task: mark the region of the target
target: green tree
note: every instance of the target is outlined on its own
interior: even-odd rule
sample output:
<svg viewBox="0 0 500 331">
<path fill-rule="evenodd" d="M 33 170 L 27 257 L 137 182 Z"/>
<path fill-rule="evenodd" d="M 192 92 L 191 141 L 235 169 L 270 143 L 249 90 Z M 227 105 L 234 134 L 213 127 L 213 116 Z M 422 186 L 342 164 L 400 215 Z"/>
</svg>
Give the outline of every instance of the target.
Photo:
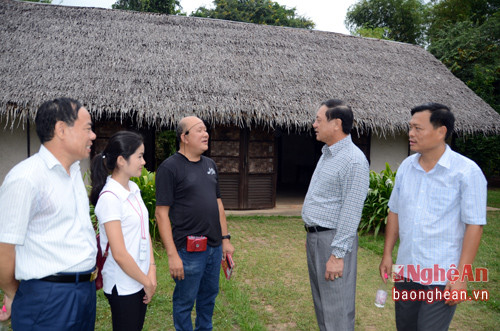
<svg viewBox="0 0 500 331">
<path fill-rule="evenodd" d="M 427 5 L 421 0 L 360 0 L 350 7 L 346 16 L 346 26 L 353 34 L 425 45 L 431 53 L 449 68 L 452 73 L 466 84 L 500 114 L 500 0 L 431 0 Z M 458 151 L 476 161 L 487 176 L 500 176 L 500 152 L 498 148 L 499 136 L 488 137 L 480 136 L 469 136 L 456 139 L 456 147 Z"/>
<path fill-rule="evenodd" d="M 429 51 L 441 61 L 459 78 L 500 114 L 500 0 L 434 0 L 432 8 L 428 33 Z M 481 168 L 487 177 L 500 176 L 500 135 L 485 137 L 484 135 L 458 137 L 455 142 L 457 150 L 475 161 Z"/>
<path fill-rule="evenodd" d="M 379 35 L 382 28 L 383 33 L 382 38 L 415 44 L 423 44 L 425 35 L 427 11 L 427 7 L 422 0 L 360 0 L 349 8 L 346 15 L 345 25 L 353 35 L 371 36 L 370 34 Z"/>
<path fill-rule="evenodd" d="M 149 12 L 159 13 L 176 15 L 174 14 L 180 14 L 182 8 L 180 4 L 179 0 L 118 0 L 115 4 L 111 5 L 113 9 L 134 10 L 134 11 Z"/>
<path fill-rule="evenodd" d="M 442 62 L 459 78 L 495 109 L 500 113 L 500 47 L 499 43 L 500 37 L 500 13 L 496 13 L 485 20 L 484 23 L 478 26 L 469 20 L 443 25 L 444 29 L 436 30 L 433 35 L 432 42 L 429 46 L 429 51 L 434 55 Z"/>
<path fill-rule="evenodd" d="M 464 21 L 470 21 L 477 25 L 483 24 L 487 18 L 499 10 L 500 4 L 500 0 L 431 0 L 431 6 L 430 19 L 431 25 L 429 29 L 429 35 L 432 36 L 435 31 L 443 29 L 448 25 Z"/>
<path fill-rule="evenodd" d="M 430 15 L 430 21 L 428 33 L 429 51 L 441 61 L 459 78 L 495 109 L 500 113 L 500 4 L 500 0 L 433 0 Z"/>
<path fill-rule="evenodd" d="M 494 176 L 500 177 L 500 136 L 466 135 L 455 140 L 456 148 L 461 154 L 465 155 L 476 162 L 488 179 Z"/>
<path fill-rule="evenodd" d="M 237 21 L 269 25 L 293 27 L 311 29 L 315 26 L 314 22 L 304 17 L 297 16 L 295 8 L 289 9 L 276 2 L 269 0 L 214 0 L 215 9 L 208 9 L 204 7 L 199 7 L 196 11 L 192 13 L 192 16 Z"/>
</svg>

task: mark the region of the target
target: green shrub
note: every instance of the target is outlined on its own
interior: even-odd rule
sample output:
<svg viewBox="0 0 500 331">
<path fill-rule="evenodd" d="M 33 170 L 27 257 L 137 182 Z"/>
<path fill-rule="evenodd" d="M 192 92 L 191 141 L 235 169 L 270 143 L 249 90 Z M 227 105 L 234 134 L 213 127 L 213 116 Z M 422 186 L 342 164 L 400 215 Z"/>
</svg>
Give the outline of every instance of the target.
<svg viewBox="0 0 500 331">
<path fill-rule="evenodd" d="M 166 159 L 170 156 L 176 153 L 177 150 L 176 145 L 176 130 L 166 130 L 160 132 L 156 134 L 155 145 L 155 152 L 156 168 Z"/>
<path fill-rule="evenodd" d="M 134 177 L 130 179 L 137 184 L 141 192 L 142 198 L 148 210 L 149 216 L 149 228 L 152 240 L 159 239 L 159 234 L 155 217 L 156 197 L 155 172 L 149 172 L 146 168 L 142 168 L 142 172 L 140 177 Z"/>
<path fill-rule="evenodd" d="M 368 194 L 364 204 L 361 220 L 359 226 L 359 234 L 372 233 L 373 231 L 374 237 L 377 237 L 378 233 L 385 230 L 385 226 L 387 222 L 388 208 L 388 204 L 395 181 L 396 172 L 392 171 L 388 163 L 386 163 L 386 168 L 379 173 L 370 170 L 370 182 Z"/>
</svg>

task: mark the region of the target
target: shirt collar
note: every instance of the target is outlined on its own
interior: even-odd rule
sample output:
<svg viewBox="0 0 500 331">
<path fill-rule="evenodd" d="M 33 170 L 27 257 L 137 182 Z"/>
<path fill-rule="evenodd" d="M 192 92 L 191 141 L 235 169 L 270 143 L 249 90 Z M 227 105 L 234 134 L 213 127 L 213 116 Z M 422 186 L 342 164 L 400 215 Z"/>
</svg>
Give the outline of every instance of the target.
<svg viewBox="0 0 500 331">
<path fill-rule="evenodd" d="M 451 161 L 452 151 L 450 147 L 446 143 L 445 151 L 441 156 L 439 160 L 436 165 L 438 165 L 445 168 L 450 169 L 451 165 Z M 421 170 L 423 170 L 419 163 L 419 160 L 421 155 L 420 153 L 416 153 L 414 158 L 412 159 L 412 163 L 415 168 Z"/>
<path fill-rule="evenodd" d="M 346 137 L 339 141 L 329 146 L 325 144 L 322 149 L 323 154 L 329 154 L 333 156 L 334 156 L 351 143 L 352 143 L 351 135 L 350 134 L 346 136 Z"/>
<path fill-rule="evenodd" d="M 137 185 L 133 185 L 136 184 L 130 181 L 129 180 L 129 185 L 130 191 L 127 190 L 119 183 L 110 176 L 107 177 L 106 186 L 108 187 L 105 189 L 111 191 L 116 194 L 119 199 L 123 201 L 127 200 L 129 197 L 134 196 L 136 195 L 138 191 L 140 191 Z"/>
<path fill-rule="evenodd" d="M 40 158 L 41 158 L 46 165 L 48 169 L 52 169 L 57 166 L 60 166 L 66 173 L 66 171 L 58 159 L 42 144 L 38 153 Z M 79 170 L 79 165 L 80 161 L 75 161 L 70 167 L 70 172 L 74 171 Z"/>
<path fill-rule="evenodd" d="M 450 147 L 446 144 L 445 152 L 443 154 L 440 158 L 437 164 L 448 169 L 450 169 L 451 165 L 451 159 L 452 151 Z"/>
</svg>

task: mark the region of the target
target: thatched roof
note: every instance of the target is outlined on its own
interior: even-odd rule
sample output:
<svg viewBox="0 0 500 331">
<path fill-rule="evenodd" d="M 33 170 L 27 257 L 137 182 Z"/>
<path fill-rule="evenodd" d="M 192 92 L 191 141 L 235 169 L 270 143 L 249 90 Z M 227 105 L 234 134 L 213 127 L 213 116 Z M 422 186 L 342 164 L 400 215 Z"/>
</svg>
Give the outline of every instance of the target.
<svg viewBox="0 0 500 331">
<path fill-rule="evenodd" d="M 340 98 L 352 105 L 359 129 L 370 128 L 377 132 L 390 133 L 407 129 L 410 107 L 431 101 L 448 104 L 456 114 L 458 132 L 500 132 L 500 116 L 423 48 L 407 44 L 356 37 L 328 32 L 258 25 L 228 21 L 93 8 L 80 8 L 0 0 L 0 114 L 10 123 L 33 116 L 42 102 L 60 96 L 68 96 L 82 101 L 95 118 L 111 115 L 132 116 L 139 122 L 154 126 L 171 125 L 185 115 L 194 113 L 209 122 L 236 125 L 261 124 L 271 127 L 303 128 L 311 124 L 320 102 L 329 98 Z"/>
</svg>

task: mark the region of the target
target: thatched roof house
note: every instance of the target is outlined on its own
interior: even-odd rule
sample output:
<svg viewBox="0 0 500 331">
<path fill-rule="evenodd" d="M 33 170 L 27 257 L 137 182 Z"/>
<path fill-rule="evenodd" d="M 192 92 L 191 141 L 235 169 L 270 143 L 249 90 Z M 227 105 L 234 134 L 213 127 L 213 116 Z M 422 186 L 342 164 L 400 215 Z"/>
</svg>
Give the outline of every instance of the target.
<svg viewBox="0 0 500 331">
<path fill-rule="evenodd" d="M 458 132 L 487 131 L 500 131 L 499 115 L 454 76 L 437 60 L 422 48 L 407 44 L 354 37 L 335 33 L 268 26 L 226 21 L 92 8 L 78 8 L 2 0 L 0 4 L 0 87 L 0 114 L 8 113 L 11 118 L 25 116 L 29 111 L 32 116 L 42 101 L 61 95 L 69 95 L 84 102 L 93 115 L 117 113 L 122 117 L 132 114 L 152 125 L 167 125 L 174 123 L 186 113 L 193 112 L 212 122 L 239 125 L 257 123 L 272 126 L 308 126 L 319 102 L 333 96 L 346 100 L 352 105 L 359 125 L 380 132 L 394 132 L 407 127 L 409 107 L 431 100 L 439 101 L 450 106 L 457 115 Z"/>
<path fill-rule="evenodd" d="M 358 132 L 377 136 L 396 135 L 406 130 L 410 107 L 429 101 L 441 102 L 451 107 L 457 118 L 456 128 L 458 133 L 482 132 L 487 133 L 500 133 L 500 116 L 423 48 L 407 44 L 348 36 L 336 33 L 259 25 L 218 20 L 94 8 L 79 8 L 0 0 L 0 118 L 4 127 L 15 127 L 33 116 L 42 101 L 61 96 L 70 96 L 83 102 L 95 119 L 116 116 L 121 119 L 132 119 L 138 126 L 159 128 L 173 125 L 183 116 L 194 113 L 216 127 L 221 125 L 242 128 L 280 128 L 283 132 L 309 128 L 320 101 L 333 97 L 346 100 L 354 109 Z M 228 136 L 221 135 L 220 140 L 227 140 Z"/>
</svg>

